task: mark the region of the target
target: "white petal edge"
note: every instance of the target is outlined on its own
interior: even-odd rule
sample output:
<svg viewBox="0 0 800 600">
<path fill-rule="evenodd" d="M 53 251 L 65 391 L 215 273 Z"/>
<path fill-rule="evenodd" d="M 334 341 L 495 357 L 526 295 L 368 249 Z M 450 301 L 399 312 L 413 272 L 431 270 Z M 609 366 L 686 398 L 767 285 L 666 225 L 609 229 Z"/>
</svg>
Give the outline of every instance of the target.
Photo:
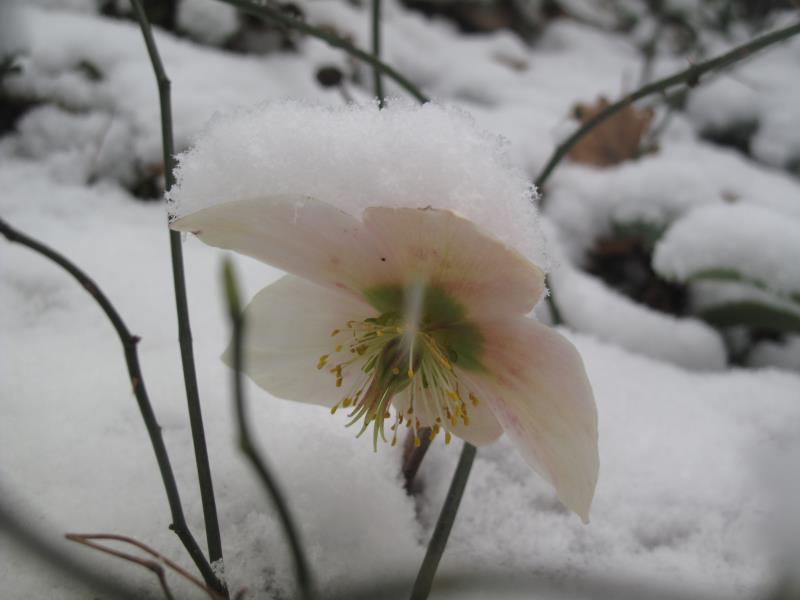
<svg viewBox="0 0 800 600">
<path fill-rule="evenodd" d="M 517 252 L 481 229 L 477 224 L 449 210 L 408 208 L 370 207 L 365 210 L 363 217 L 365 228 L 371 232 L 395 272 L 401 274 L 407 286 L 416 283 L 421 279 L 440 286 L 454 299 L 465 306 L 470 316 L 528 314 L 544 292 L 544 272 Z"/>
<path fill-rule="evenodd" d="M 179 218 L 170 225 L 173 230 L 193 233 L 206 244 L 238 252 L 324 286 L 349 292 L 353 296 L 361 297 L 363 290 L 385 281 L 396 279 L 370 234 L 359 220 L 331 205 L 313 198 L 297 195 L 277 195 L 222 203 Z"/>
<path fill-rule="evenodd" d="M 581 357 L 573 345 L 557 332 L 531 319 L 522 318 L 480 324 L 484 339 L 484 364 L 488 373 L 483 380 L 494 414 L 526 461 L 553 485 L 560 500 L 587 523 L 597 480 L 599 467 L 597 423 L 597 412 L 591 387 Z"/>
<path fill-rule="evenodd" d="M 245 309 L 244 365 L 243 371 L 259 386 L 274 396 L 285 399 L 331 407 L 338 403 L 347 394 L 359 369 L 350 368 L 343 371 L 343 384 L 339 389 L 335 385 L 336 377 L 328 368 L 316 369 L 319 358 L 324 354 L 332 355 L 327 367 L 335 364 L 337 339 L 342 339 L 342 333 L 338 338 L 330 336 L 334 329 L 343 329 L 348 320 L 360 320 L 376 316 L 374 309 L 341 293 L 330 290 L 291 275 L 287 275 L 261 290 Z M 231 347 L 221 357 L 226 364 L 231 365 Z"/>
</svg>

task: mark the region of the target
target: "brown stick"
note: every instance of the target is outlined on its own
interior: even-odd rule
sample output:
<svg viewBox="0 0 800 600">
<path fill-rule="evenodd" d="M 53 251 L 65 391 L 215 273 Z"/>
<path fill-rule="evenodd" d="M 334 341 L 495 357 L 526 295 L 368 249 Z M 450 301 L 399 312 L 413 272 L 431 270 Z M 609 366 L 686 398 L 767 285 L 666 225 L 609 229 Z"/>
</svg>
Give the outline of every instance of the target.
<svg viewBox="0 0 800 600">
<path fill-rule="evenodd" d="M 162 563 L 188 581 L 207 593 L 212 600 L 221 600 L 223 596 L 219 595 L 203 582 L 163 555 L 139 541 L 129 537 L 115 534 L 73 534 L 65 534 L 66 539 L 133 563 L 141 566 L 156 574 L 165 596 L 169 600 L 175 600 L 166 581 L 166 575 Z M 111 540 L 133 545 L 156 559 L 151 561 L 95 542 L 94 540 Z"/>
</svg>

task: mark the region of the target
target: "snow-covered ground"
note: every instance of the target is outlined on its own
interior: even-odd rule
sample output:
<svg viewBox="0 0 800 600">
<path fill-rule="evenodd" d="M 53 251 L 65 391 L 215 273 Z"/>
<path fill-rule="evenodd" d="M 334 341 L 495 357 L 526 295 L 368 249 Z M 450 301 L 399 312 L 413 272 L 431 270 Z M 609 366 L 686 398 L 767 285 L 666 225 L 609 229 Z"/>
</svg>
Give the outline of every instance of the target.
<svg viewBox="0 0 800 600">
<path fill-rule="evenodd" d="M 800 220 L 800 179 L 786 171 L 800 156 L 799 39 L 792 40 L 691 92 L 687 112 L 673 114 L 654 154 L 604 170 L 564 163 L 546 186 L 542 227 L 549 240 L 553 285 L 567 324 L 563 331 L 581 350 L 599 410 L 601 472 L 589 526 L 560 506 L 550 486 L 532 472 L 505 439 L 479 452 L 441 571 L 483 567 L 527 575 L 624 577 L 678 590 L 688 587 L 724 597 L 754 597 L 770 587 L 799 532 L 796 464 L 800 457 L 799 339 L 760 342 L 745 368 L 728 367 L 723 335 L 693 316 L 674 317 L 642 307 L 580 269 L 592 244 L 620 223 L 676 224 L 656 247 L 656 268 L 666 277 L 687 278 L 697 271 L 737 268 L 760 286 L 748 291 L 794 311 L 800 283 L 795 261 Z M 180 366 L 164 205 L 135 199 L 129 191 L 137 180 L 159 173 L 161 157 L 159 112 L 155 84 L 139 30 L 132 22 L 99 17 L 87 2 L 45 2 L 25 10 L 20 27 L 22 73 L 6 80 L 13 93 L 40 100 L 0 142 L 0 217 L 62 252 L 97 280 L 137 336 L 144 376 L 173 461 L 190 526 L 199 540 L 204 537 Z M 64 532 L 109 532 L 133 536 L 191 568 L 169 524 L 169 513 L 155 462 L 130 389 L 119 342 L 99 309 L 69 276 L 25 248 L 0 244 L 0 441 L 0 485 L 24 517 L 64 548 L 142 590 L 143 597 L 159 597 L 151 575 L 59 540 Z M 402 489 L 399 450 L 383 447 L 376 453 L 324 409 L 277 400 L 251 385 L 252 423 L 297 515 L 315 574 L 324 590 L 415 574 L 458 456 L 458 445 L 434 444 L 422 468 L 423 493 L 411 498 Z M 479 125 L 508 139 L 507 152 L 514 164 L 533 178 L 566 130 L 572 105 L 632 88 L 642 68 L 642 56 L 631 37 L 567 19 L 552 22 L 531 48 L 507 33 L 466 37 L 447 24 L 385 1 L 385 59 L 437 100 L 470 111 Z M 185 254 L 195 349 L 229 583 L 249 587 L 253 598 L 285 598 L 292 585 L 291 566 L 277 519 L 234 444 L 229 371 L 218 359 L 230 335 L 220 289 L 220 252 L 187 238 Z M 338 107 L 343 101 L 338 90 L 319 87 L 316 69 L 332 63 L 370 83 L 370 72 L 316 40 L 302 40 L 299 53 L 235 54 L 159 32 L 156 37 L 172 84 L 177 149 L 187 149 L 214 114 L 290 97 Z M 8 598 L 86 598 L 86 589 L 41 567 L 5 540 L 0 541 L 0 588 Z M 352 36 L 357 46 L 368 47 L 368 13 L 345 2 L 303 1 L 308 19 Z M 233 29 L 232 12 L 199 0 L 183 12 L 182 27 L 197 39 L 215 43 Z M 759 121 L 749 157 L 698 138 L 709 127 L 740 120 Z M 246 258 L 236 258 L 249 297 L 280 273 Z M 652 65 L 658 75 L 685 65 L 665 50 Z M 708 34 L 708 54 L 749 38 L 741 32 L 730 41 Z M 703 281 L 695 302 L 720 295 L 723 282 Z M 348 91 L 360 104 L 371 101 L 369 89 L 348 82 Z M 792 22 L 789 13 L 779 15 L 773 26 Z M 404 94 L 387 80 L 390 95 Z"/>
</svg>

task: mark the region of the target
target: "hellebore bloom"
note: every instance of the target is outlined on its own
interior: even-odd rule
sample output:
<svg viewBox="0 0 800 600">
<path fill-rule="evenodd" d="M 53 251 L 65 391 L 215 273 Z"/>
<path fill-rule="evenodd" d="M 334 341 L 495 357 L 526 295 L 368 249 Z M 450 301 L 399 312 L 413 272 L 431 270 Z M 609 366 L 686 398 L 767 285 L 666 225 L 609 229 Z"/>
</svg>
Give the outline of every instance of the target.
<svg viewBox="0 0 800 600">
<path fill-rule="evenodd" d="M 453 434 L 479 447 L 491 443 L 505 431 L 530 465 L 553 484 L 562 502 L 587 522 L 598 471 L 596 407 L 580 355 L 564 337 L 527 316 L 544 292 L 544 275 L 536 265 L 452 210 L 370 206 L 359 218 L 309 196 L 280 195 L 225 203 L 191 213 L 174 221 L 171 228 L 196 234 L 204 243 L 250 256 L 291 273 L 260 291 L 245 310 L 248 324 L 244 371 L 260 386 L 277 397 L 324 405 L 333 412 L 348 412 L 348 424 L 370 432 L 374 446 L 390 437 L 393 445 L 401 428 L 412 430 L 418 444 L 422 428 L 429 428 L 432 438 L 441 433 L 447 443 Z"/>
</svg>

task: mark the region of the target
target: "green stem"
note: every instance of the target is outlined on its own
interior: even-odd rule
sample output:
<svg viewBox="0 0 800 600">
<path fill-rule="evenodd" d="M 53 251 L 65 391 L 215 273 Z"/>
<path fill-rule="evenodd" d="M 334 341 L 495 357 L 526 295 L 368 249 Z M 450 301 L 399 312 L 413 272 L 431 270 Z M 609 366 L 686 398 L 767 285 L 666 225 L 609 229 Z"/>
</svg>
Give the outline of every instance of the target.
<svg viewBox="0 0 800 600">
<path fill-rule="evenodd" d="M 425 600 L 429 595 L 436 572 L 447 543 L 467 482 L 476 453 L 476 448 L 465 441 L 463 449 L 431 540 L 429 544 L 412 591 L 411 600 Z"/>
<path fill-rule="evenodd" d="M 201 409 L 194 358 L 183 262 L 180 232 L 170 231 L 169 236 L 175 297 L 178 323 L 178 332 L 190 424 L 199 482 L 210 562 L 219 562 L 223 560 L 221 537 Z M 171 112 L 170 81 L 167 76 L 151 31 L 151 27 L 140 0 L 130 0 L 140 26 L 158 86 L 161 117 L 163 154 L 166 192 L 170 190 L 175 182 L 174 174 L 175 162 Z M 215 590 L 225 594 L 224 587 Z"/>
<path fill-rule="evenodd" d="M 369 64 L 394 81 L 421 103 L 429 102 L 429 98 L 404 76 L 393 68 L 371 54 L 356 47 L 344 39 L 326 30 L 311 25 L 268 4 L 255 4 L 247 0 L 220 0 L 238 8 L 244 12 L 271 20 L 321 40 L 332 46 L 343 50 L 352 56 Z"/>
<path fill-rule="evenodd" d="M 751 55 L 755 52 L 800 33 L 800 22 L 793 25 L 756 38 L 721 55 L 690 67 L 682 71 L 643 86 L 612 104 L 587 121 L 563 142 L 558 145 L 535 182 L 540 191 L 557 165 L 569 152 L 575 144 L 595 127 L 624 108 L 636 101 L 649 95 L 664 91 L 676 85 L 694 86 L 698 84 L 701 76 L 710 71 L 728 66 Z"/>
<path fill-rule="evenodd" d="M 548 277 L 546 279 L 546 284 L 549 289 L 549 293 L 546 297 L 546 301 L 551 314 L 551 319 L 554 326 L 560 325 L 564 323 L 563 318 L 555 297 L 555 293 Z"/>
<path fill-rule="evenodd" d="M 375 59 L 380 59 L 381 49 L 381 0 L 372 0 L 372 54 Z M 378 100 L 380 109 L 384 107 L 384 94 L 381 70 L 373 64 L 374 92 Z"/>
<path fill-rule="evenodd" d="M 93 280 L 74 264 L 61 254 L 15 229 L 0 218 L 0 234 L 4 235 L 10 242 L 19 243 L 44 256 L 68 272 L 94 298 L 113 326 L 122 344 L 131 385 L 154 451 L 165 489 L 172 517 L 172 528 L 176 533 L 206 581 L 212 587 L 224 589 L 214 573 L 189 529 L 184 516 L 177 486 L 162 435 L 148 396 L 140 366 L 137 349 L 139 338 L 131 333 L 115 308 Z"/>
<path fill-rule="evenodd" d="M 306 600 L 314 599 L 313 581 L 298 530 L 287 503 L 279 486 L 260 454 L 253 440 L 246 411 L 242 371 L 243 365 L 243 342 L 245 327 L 245 320 L 242 312 L 239 292 L 233 268 L 227 259 L 223 266 L 223 273 L 226 296 L 233 333 L 232 337 L 233 361 L 233 384 L 236 416 L 238 428 L 239 445 L 241 450 L 253 467 L 276 508 L 293 556 L 297 585 L 302 597 Z"/>
</svg>

